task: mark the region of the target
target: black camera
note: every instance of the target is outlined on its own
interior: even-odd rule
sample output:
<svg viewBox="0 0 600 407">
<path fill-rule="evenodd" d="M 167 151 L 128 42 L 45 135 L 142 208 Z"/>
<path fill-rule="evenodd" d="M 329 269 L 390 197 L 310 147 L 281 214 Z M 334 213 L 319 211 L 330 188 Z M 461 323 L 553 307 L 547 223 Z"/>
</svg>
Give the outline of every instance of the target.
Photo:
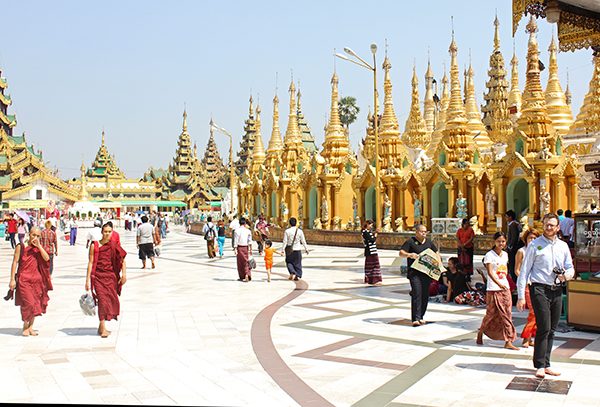
<svg viewBox="0 0 600 407">
<path fill-rule="evenodd" d="M 553 273 L 556 275 L 554 283 L 558 286 L 561 285 L 565 285 L 566 283 L 566 281 L 561 281 L 559 278 L 559 276 L 563 276 L 565 275 L 565 271 L 563 268 L 555 267 L 553 269 Z"/>
</svg>

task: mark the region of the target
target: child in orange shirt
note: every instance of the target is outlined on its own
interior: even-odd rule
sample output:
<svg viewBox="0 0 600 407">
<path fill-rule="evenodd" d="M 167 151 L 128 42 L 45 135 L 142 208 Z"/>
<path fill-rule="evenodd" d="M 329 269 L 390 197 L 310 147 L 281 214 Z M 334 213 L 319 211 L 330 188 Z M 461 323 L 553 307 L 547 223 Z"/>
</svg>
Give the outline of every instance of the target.
<svg viewBox="0 0 600 407">
<path fill-rule="evenodd" d="M 273 254 L 276 253 L 282 256 L 283 256 L 283 253 L 279 252 L 278 252 L 273 248 L 272 247 L 272 243 L 270 240 L 266 240 L 265 243 L 264 254 L 266 255 L 264 256 L 266 271 L 267 271 L 268 281 L 269 283 L 271 280 L 271 272 L 273 264 Z"/>
</svg>

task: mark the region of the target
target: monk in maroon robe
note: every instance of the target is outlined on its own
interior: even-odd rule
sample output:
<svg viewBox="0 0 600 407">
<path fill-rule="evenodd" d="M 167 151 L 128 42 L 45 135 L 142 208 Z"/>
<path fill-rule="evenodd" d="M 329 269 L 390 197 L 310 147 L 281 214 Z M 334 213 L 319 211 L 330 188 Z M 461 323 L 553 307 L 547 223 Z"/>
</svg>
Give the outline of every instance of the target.
<svg viewBox="0 0 600 407">
<path fill-rule="evenodd" d="M 41 231 L 37 226 L 30 229 L 29 240 L 27 245 L 21 244 L 17 245 L 15 249 L 11 270 L 11 276 L 9 286 L 10 290 L 16 290 L 15 299 L 15 305 L 20 306 L 21 315 L 24 322 L 22 336 L 35 336 L 39 334 L 33 330 L 33 325 L 35 317 L 45 314 L 49 299 L 48 291 L 53 289 L 49 269 L 49 256 L 42 246 L 40 241 Z"/>
<path fill-rule="evenodd" d="M 124 260 L 126 253 L 119 243 L 119 242 L 112 238 L 113 230 L 111 225 L 105 224 L 102 229 L 102 239 L 90 246 L 88 267 L 85 288 L 87 292 L 91 289 L 92 295 L 97 305 L 97 310 L 100 323 L 98 329 L 98 334 L 105 339 L 110 333 L 105 326 L 105 321 L 116 319 L 120 313 L 120 304 L 119 297 L 121 293 L 121 287 L 126 281 L 126 265 Z"/>
</svg>

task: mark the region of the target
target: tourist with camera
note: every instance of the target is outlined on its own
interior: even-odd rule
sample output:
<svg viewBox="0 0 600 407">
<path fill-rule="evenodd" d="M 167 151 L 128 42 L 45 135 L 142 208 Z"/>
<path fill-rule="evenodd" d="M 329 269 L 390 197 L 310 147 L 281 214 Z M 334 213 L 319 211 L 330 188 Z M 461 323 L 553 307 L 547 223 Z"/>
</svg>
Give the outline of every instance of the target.
<svg viewBox="0 0 600 407">
<path fill-rule="evenodd" d="M 543 219 L 543 235 L 532 241 L 528 246 L 517 282 L 518 294 L 517 309 L 521 311 L 525 308 L 525 291 L 528 281 L 531 282 L 530 291 L 531 300 L 536 318 L 537 328 L 535 338 L 533 362 L 536 369 L 536 377 L 542 378 L 546 375 L 557 376 L 561 374 L 550 368 L 550 356 L 552 349 L 554 333 L 558 324 L 562 309 L 562 296 L 564 283 L 574 276 L 574 268 L 568 244 L 558 238 L 559 220 L 556 214 L 551 213 L 545 215 Z"/>
</svg>

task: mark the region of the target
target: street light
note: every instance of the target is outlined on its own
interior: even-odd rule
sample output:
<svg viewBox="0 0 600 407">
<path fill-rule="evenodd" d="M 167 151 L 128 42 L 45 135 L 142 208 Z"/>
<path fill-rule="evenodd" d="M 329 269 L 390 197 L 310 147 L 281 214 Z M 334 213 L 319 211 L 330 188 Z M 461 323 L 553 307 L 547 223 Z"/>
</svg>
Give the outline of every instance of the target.
<svg viewBox="0 0 600 407">
<path fill-rule="evenodd" d="M 210 126 L 214 129 L 220 132 L 228 137 L 230 142 L 229 158 L 230 162 L 230 185 L 231 205 L 230 210 L 233 217 L 234 205 L 234 173 L 233 152 L 233 148 L 232 135 L 225 129 L 221 127 L 216 125 L 211 118 Z"/>
<path fill-rule="evenodd" d="M 354 58 L 354 59 L 342 54 L 336 53 L 335 56 L 346 61 L 348 61 L 360 66 L 373 72 L 374 111 L 374 127 L 375 149 L 375 164 L 376 168 L 375 175 L 376 206 L 374 216 L 374 220 L 376 225 L 378 224 L 377 219 L 378 212 L 381 210 L 380 195 L 380 165 L 379 152 L 378 129 L 378 114 L 377 91 L 377 72 L 376 57 L 377 45 L 373 43 L 370 48 L 373 58 L 373 64 L 371 65 L 366 61 L 355 53 L 352 49 L 345 47 L 343 48 L 344 52 Z"/>
</svg>

